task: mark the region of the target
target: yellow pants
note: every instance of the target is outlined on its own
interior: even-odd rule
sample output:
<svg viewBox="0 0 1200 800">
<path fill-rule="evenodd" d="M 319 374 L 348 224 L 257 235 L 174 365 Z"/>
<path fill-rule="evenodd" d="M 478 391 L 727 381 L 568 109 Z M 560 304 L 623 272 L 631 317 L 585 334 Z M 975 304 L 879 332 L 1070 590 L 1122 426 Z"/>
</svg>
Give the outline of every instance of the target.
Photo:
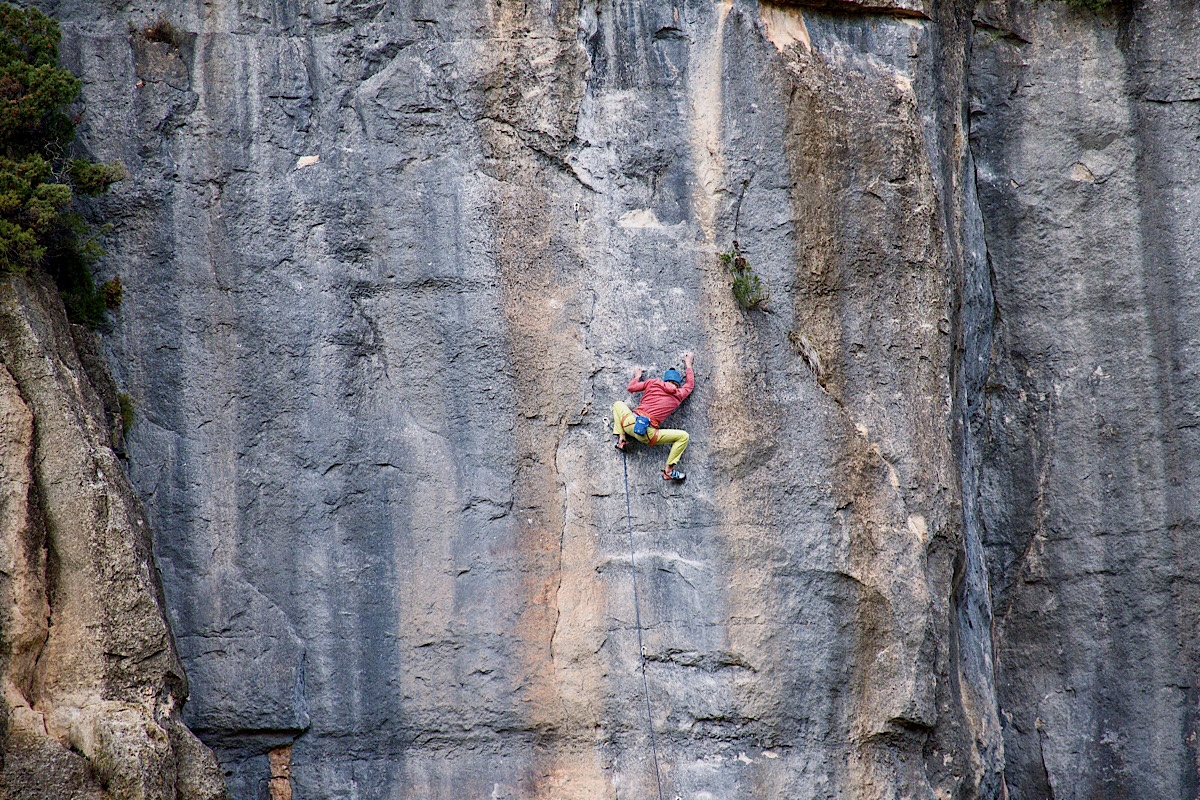
<svg viewBox="0 0 1200 800">
<path fill-rule="evenodd" d="M 648 428 L 646 436 L 633 433 L 636 416 L 624 402 L 618 401 L 613 404 L 613 435 L 626 434 L 647 445 L 672 444 L 668 458 L 667 467 L 673 466 L 680 461 L 689 443 L 689 434 L 682 430 Z"/>
</svg>

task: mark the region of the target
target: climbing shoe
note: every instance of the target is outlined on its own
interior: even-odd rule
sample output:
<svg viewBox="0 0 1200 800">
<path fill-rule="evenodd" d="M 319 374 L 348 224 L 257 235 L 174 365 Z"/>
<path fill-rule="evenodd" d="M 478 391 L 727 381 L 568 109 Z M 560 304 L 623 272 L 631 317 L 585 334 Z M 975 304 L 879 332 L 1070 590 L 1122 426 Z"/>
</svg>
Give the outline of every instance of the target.
<svg viewBox="0 0 1200 800">
<path fill-rule="evenodd" d="M 669 481 L 681 482 L 687 479 L 685 474 L 677 469 L 671 468 L 670 470 L 664 469 L 662 476 L 663 479 Z"/>
</svg>

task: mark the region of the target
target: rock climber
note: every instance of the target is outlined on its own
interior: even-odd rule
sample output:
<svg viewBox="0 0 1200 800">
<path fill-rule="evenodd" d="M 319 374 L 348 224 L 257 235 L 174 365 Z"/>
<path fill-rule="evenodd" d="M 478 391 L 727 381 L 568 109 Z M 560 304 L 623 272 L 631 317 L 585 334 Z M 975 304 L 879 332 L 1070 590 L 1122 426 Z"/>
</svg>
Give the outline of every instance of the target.
<svg viewBox="0 0 1200 800">
<path fill-rule="evenodd" d="M 668 369 L 661 380 L 652 378 L 642 382 L 643 369 L 636 367 L 632 380 L 627 387 L 628 392 L 643 392 L 641 401 L 635 411 L 631 411 L 626 402 L 618 401 L 613 404 L 613 434 L 619 437 L 615 445 L 618 450 L 626 451 L 628 435 L 648 445 L 670 444 L 671 448 L 662 475 L 664 480 L 682 482 L 687 476 L 676 468 L 689 444 L 689 434 L 682 430 L 664 429 L 660 426 L 692 392 L 694 387 L 693 353 L 684 353 L 685 376 L 681 376 L 677 369 Z"/>
</svg>

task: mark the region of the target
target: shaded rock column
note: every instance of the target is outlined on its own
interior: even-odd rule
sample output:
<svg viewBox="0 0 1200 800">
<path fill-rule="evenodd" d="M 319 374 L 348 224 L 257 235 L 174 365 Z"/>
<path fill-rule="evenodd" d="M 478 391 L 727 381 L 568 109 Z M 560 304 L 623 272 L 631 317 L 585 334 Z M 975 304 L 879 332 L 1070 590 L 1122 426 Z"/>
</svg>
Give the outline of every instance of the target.
<svg viewBox="0 0 1200 800">
<path fill-rule="evenodd" d="M 1196 794 L 1195 588 L 1195 420 L 1196 268 L 1184 254 L 1194 248 L 1198 202 L 1194 110 L 1197 32 L 1194 17 L 1177 3 L 1135 3 L 1130 11 L 1095 14 L 1060 5 L 988 2 L 976 8 L 971 135 L 996 297 L 995 338 L 988 384 L 981 500 L 996 619 L 997 684 L 1005 737 L 1006 779 L 1013 798 L 1182 797 Z"/>
</svg>

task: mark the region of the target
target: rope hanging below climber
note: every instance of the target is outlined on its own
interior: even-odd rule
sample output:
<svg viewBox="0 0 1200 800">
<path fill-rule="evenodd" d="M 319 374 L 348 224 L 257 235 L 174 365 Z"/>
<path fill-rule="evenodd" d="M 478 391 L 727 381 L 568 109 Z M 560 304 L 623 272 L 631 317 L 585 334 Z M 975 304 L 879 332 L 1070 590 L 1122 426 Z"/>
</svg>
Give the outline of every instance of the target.
<svg viewBox="0 0 1200 800">
<path fill-rule="evenodd" d="M 630 561 L 638 647 L 649 736 L 658 796 L 658 800 L 663 800 L 662 780 L 660 771 L 648 680 L 646 673 L 646 654 L 643 636 L 643 627 L 641 618 L 636 565 L 628 475 L 628 465 L 627 454 L 622 452 L 627 524 L 630 553 Z"/>
</svg>

